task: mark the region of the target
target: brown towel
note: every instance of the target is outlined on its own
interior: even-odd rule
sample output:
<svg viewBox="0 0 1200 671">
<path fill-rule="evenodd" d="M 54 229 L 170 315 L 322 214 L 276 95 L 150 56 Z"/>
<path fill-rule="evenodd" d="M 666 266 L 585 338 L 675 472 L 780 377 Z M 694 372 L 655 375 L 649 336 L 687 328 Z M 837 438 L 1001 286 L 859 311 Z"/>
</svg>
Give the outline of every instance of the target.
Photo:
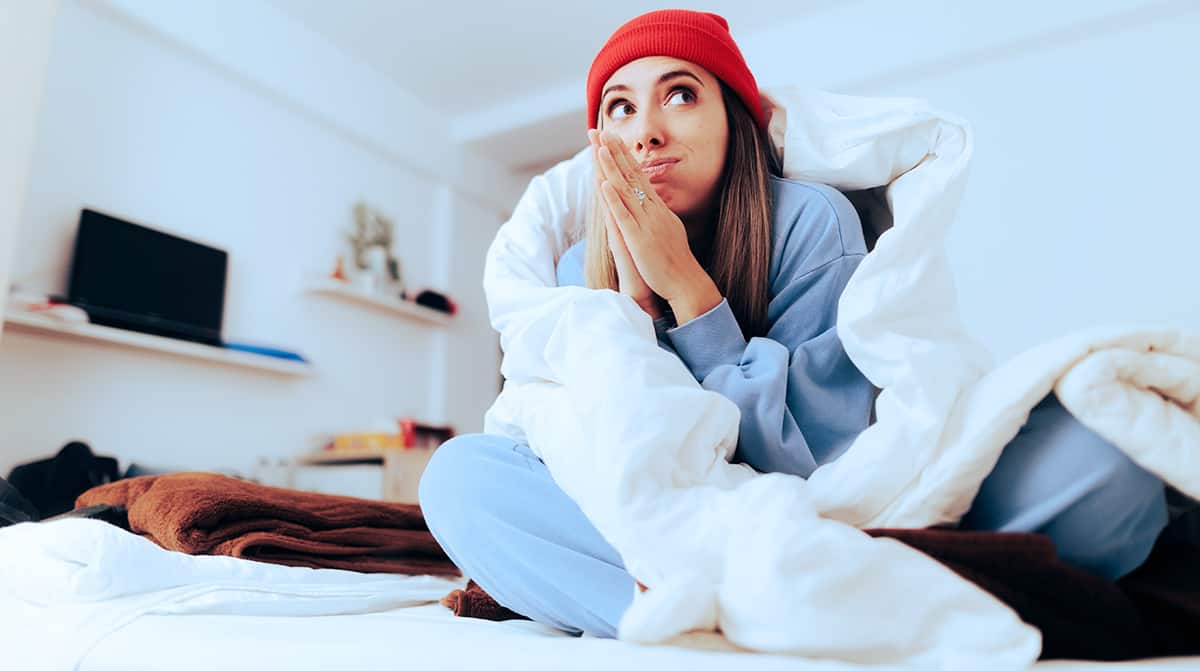
<svg viewBox="0 0 1200 671">
<path fill-rule="evenodd" d="M 89 489 L 77 498 L 76 507 L 100 504 L 119 505 L 128 509 L 129 529 L 168 549 L 193 554 L 228 555 L 277 564 L 371 572 L 453 576 L 461 575 L 429 532 L 419 505 L 384 502 L 271 487 L 209 473 L 177 473 L 126 479 Z"/>
<path fill-rule="evenodd" d="M 947 529 L 877 529 L 866 531 L 874 537 L 891 537 L 931 556 L 1013 608 L 1023 620 L 1041 630 L 1043 637 L 1042 659 L 1125 660 L 1168 655 L 1192 655 L 1200 653 L 1200 557 L 1200 546 L 1160 542 L 1144 566 L 1114 584 L 1058 561 L 1052 542 L 1044 535 L 963 531 Z M 529 619 L 497 604 L 479 585 L 470 580 L 466 590 L 456 590 L 441 600 L 455 615 L 496 620 Z"/>
<path fill-rule="evenodd" d="M 502 606 L 497 602 L 473 580 L 469 580 L 465 589 L 455 589 L 440 600 L 442 605 L 452 610 L 455 616 L 477 618 L 498 621 L 518 619 L 531 619 Z"/>
</svg>

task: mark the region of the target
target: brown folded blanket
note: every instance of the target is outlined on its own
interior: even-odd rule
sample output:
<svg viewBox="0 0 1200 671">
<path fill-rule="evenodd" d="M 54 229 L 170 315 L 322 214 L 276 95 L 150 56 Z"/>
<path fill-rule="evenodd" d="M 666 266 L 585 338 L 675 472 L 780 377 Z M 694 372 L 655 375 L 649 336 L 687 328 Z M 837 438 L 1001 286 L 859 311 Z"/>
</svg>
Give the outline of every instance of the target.
<svg viewBox="0 0 1200 671">
<path fill-rule="evenodd" d="M 211 473 L 176 473 L 125 479 L 93 488 L 78 496 L 76 507 L 104 504 L 126 507 L 130 531 L 146 536 L 164 548 L 191 554 L 228 555 L 277 564 L 370 572 L 454 576 L 461 575 L 428 530 L 419 506 L 315 493 L 266 486 Z"/>
<path fill-rule="evenodd" d="M 465 589 L 456 589 L 449 593 L 440 600 L 441 604 L 453 611 L 455 616 L 476 618 L 497 621 L 520 619 L 530 619 L 501 605 L 497 602 L 473 580 L 469 580 Z"/>
<path fill-rule="evenodd" d="M 931 556 L 1011 607 L 1023 620 L 1041 630 L 1043 637 L 1042 659 L 1126 660 L 1157 656 L 1200 654 L 1200 547 L 1161 541 L 1143 567 L 1114 584 L 1058 561 L 1052 542 L 1044 535 L 963 531 L 946 529 L 878 529 L 866 531 L 873 536 L 893 538 Z M 495 620 L 529 619 L 500 605 L 472 580 L 465 590 L 454 590 L 440 601 L 457 615 Z"/>
</svg>

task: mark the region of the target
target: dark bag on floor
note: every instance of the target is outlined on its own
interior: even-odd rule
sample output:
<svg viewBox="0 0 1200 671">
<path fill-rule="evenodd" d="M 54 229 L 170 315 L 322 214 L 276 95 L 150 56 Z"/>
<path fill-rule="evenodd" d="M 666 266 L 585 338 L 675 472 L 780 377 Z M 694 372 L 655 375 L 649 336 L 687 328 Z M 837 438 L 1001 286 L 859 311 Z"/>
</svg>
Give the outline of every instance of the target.
<svg viewBox="0 0 1200 671">
<path fill-rule="evenodd" d="M 87 443 L 71 442 L 62 448 L 54 457 L 16 466 L 10 473 L 7 479 L 33 506 L 37 514 L 35 519 L 62 514 L 73 509 L 78 496 L 92 487 L 111 482 L 119 478 L 118 463 L 115 458 L 94 455 Z"/>
</svg>

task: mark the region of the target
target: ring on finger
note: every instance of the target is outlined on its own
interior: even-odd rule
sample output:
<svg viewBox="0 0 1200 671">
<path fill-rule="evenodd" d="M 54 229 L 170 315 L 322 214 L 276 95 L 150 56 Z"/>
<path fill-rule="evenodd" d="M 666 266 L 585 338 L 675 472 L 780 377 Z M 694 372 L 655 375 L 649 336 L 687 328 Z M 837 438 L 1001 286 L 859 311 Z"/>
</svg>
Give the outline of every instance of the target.
<svg viewBox="0 0 1200 671">
<path fill-rule="evenodd" d="M 639 204 L 643 207 L 645 206 L 646 193 L 642 190 L 635 186 L 636 187 L 632 187 L 634 195 L 638 200 Z"/>
</svg>

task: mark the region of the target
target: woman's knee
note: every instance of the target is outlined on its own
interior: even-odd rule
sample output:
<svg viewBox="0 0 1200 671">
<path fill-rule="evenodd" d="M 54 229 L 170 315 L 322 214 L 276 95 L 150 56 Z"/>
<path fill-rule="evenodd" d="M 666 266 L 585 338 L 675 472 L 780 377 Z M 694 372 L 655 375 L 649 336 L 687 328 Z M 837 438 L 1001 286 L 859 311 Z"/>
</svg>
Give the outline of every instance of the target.
<svg viewBox="0 0 1200 671">
<path fill-rule="evenodd" d="M 437 448 L 424 469 L 418 487 L 418 500 L 428 526 L 437 533 L 446 531 L 445 527 L 457 520 L 471 519 L 470 510 L 477 505 L 487 505 L 475 493 L 482 491 L 478 484 L 484 479 L 495 480 L 495 474 L 487 474 L 488 451 L 503 447 L 502 443 L 512 446 L 512 441 L 501 437 L 484 434 L 465 434 L 451 439 Z"/>
<path fill-rule="evenodd" d="M 1075 425 L 1070 440 L 1078 446 L 1096 483 L 1096 492 L 1114 506 L 1118 506 L 1124 501 L 1143 501 L 1148 499 L 1161 498 L 1164 494 L 1164 485 L 1158 477 L 1141 467 L 1123 451 L 1074 419 Z"/>
<path fill-rule="evenodd" d="M 1120 498 L 1121 493 L 1133 493 L 1162 488 L 1161 480 L 1138 465 L 1123 451 L 1084 425 L 1051 395 L 1039 407 L 1037 421 L 1042 432 L 1042 443 L 1055 443 L 1053 451 L 1067 458 L 1059 463 L 1064 466 L 1072 464 L 1078 476 L 1096 485 L 1114 498 Z"/>
<path fill-rule="evenodd" d="M 1141 467 L 1122 451 L 1072 418 L 1075 425 L 1066 433 L 1085 468 L 1081 476 L 1088 479 L 1089 491 L 1047 527 L 1046 532 L 1054 538 L 1063 558 L 1108 578 L 1116 578 L 1134 569 L 1144 561 L 1168 520 L 1164 484 L 1160 478 Z"/>
<path fill-rule="evenodd" d="M 1106 458 L 1103 466 L 1102 483 L 1096 493 L 1102 500 L 1100 507 L 1112 511 L 1107 523 L 1101 527 L 1111 533 L 1124 534 L 1129 541 L 1146 544 L 1146 555 L 1161 530 L 1167 525 L 1168 515 L 1164 483 L 1159 477 L 1141 467 L 1126 454 L 1108 443 L 1102 441 L 1105 449 L 1118 454 Z"/>
</svg>

